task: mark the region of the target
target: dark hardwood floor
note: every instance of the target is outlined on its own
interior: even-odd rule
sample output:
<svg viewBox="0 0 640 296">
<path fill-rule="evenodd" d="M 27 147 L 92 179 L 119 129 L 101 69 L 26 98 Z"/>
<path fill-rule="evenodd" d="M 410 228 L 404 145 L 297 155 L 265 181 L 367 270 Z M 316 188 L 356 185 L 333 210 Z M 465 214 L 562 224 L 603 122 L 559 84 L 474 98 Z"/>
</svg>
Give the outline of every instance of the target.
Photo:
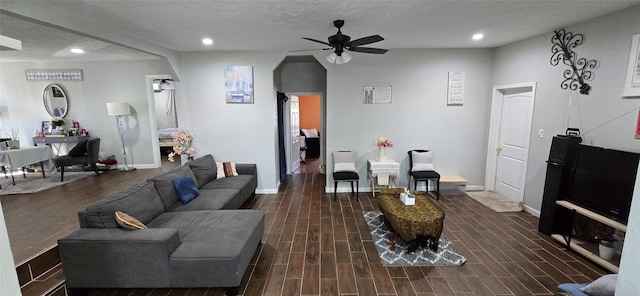
<svg viewBox="0 0 640 296">
<path fill-rule="evenodd" d="M 359 203 L 347 193 L 339 193 L 337 202 L 333 202 L 333 194 L 324 193 L 324 175 L 304 173 L 291 175 L 282 185 L 278 194 L 258 194 L 246 204 L 246 208 L 266 211 L 265 230 L 263 241 L 249 267 L 239 292 L 244 295 L 551 295 L 559 282 L 590 282 L 608 272 L 579 255 L 566 250 L 550 238 L 537 231 L 538 218 L 526 213 L 496 213 L 465 195 L 443 195 L 437 203 L 446 211 L 444 233 L 468 260 L 462 267 L 382 267 L 361 212 L 378 209 L 375 200 L 370 193 L 360 193 Z M 58 238 L 78 228 L 76 212 L 95 200 L 141 181 L 162 171 L 158 169 L 127 172 L 110 171 L 99 177 L 94 176 L 37 194 L 1 197 L 15 258 L 28 257 L 29 250 L 53 246 Z M 91 295 L 224 295 L 224 289 L 98 289 L 89 291 Z"/>
</svg>

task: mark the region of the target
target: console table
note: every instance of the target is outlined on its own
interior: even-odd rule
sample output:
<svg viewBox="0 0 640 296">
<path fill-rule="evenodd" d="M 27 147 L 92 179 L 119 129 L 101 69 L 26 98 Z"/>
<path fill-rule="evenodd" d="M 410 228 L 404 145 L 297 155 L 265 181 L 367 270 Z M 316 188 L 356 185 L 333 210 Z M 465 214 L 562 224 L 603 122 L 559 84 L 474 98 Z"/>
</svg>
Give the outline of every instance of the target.
<svg viewBox="0 0 640 296">
<path fill-rule="evenodd" d="M 33 137 L 34 146 L 38 146 L 38 144 L 42 144 L 49 145 L 56 150 L 56 156 L 60 155 L 60 149 L 63 144 L 75 144 L 83 140 L 88 140 L 90 136 L 47 136 L 43 137 Z"/>
<path fill-rule="evenodd" d="M 369 177 L 371 182 L 372 190 L 373 197 L 375 197 L 376 192 L 383 188 L 391 188 L 395 182 L 396 179 L 399 173 L 400 167 L 399 163 L 393 160 L 386 160 L 382 161 L 376 160 L 368 160 L 368 167 Z M 383 186 L 376 187 L 376 183 Z"/>
<path fill-rule="evenodd" d="M 597 243 L 594 247 L 593 243 L 584 242 L 578 239 L 572 237 L 572 233 L 573 225 L 567 228 L 567 233 L 561 234 L 552 234 L 551 237 L 558 241 L 564 243 L 567 249 L 571 249 L 584 256 L 590 259 L 596 263 L 613 272 L 618 274 L 619 266 L 618 268 L 619 262 L 616 261 L 612 262 L 599 257 Z M 626 225 L 596 213 L 572 203 L 564 200 L 559 200 L 555 203 L 561 207 L 570 210 L 572 214 L 571 223 L 573 223 L 576 214 L 580 214 L 586 217 L 625 232 L 628 230 Z"/>
<path fill-rule="evenodd" d="M 49 167 L 53 167 L 52 160 L 52 150 L 48 147 L 23 147 L 19 149 L 6 150 L 0 151 L 0 165 L 5 173 L 6 175 L 6 171 L 5 167 L 9 167 L 13 170 L 24 167 L 31 164 L 40 163 L 42 170 L 43 179 L 45 177 L 44 162 L 48 162 Z M 15 184 L 15 179 L 12 173 L 12 180 L 14 186 Z M 26 179 L 26 176 L 23 169 L 23 174 Z"/>
</svg>

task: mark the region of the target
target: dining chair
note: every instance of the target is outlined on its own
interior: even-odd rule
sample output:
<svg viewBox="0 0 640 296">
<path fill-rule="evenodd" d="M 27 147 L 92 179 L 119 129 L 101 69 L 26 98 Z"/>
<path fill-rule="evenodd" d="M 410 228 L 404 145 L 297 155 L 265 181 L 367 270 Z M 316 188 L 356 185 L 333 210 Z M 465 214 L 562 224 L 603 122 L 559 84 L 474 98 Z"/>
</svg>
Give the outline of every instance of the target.
<svg viewBox="0 0 640 296">
<path fill-rule="evenodd" d="M 433 161 L 433 152 L 428 150 L 418 149 L 408 151 L 410 164 L 409 169 L 409 188 L 411 184 L 411 177 L 414 181 L 414 190 L 417 190 L 417 185 L 419 181 L 425 181 L 426 185 L 426 191 L 429 192 L 429 181 L 434 181 L 436 190 L 436 199 L 439 199 L 440 193 L 440 174 L 434 170 Z"/>
<path fill-rule="evenodd" d="M 355 164 L 356 158 L 355 152 L 351 151 L 333 151 L 333 168 L 334 190 L 334 201 L 338 200 L 336 196 L 338 182 L 350 182 L 351 186 L 351 191 L 353 195 L 354 192 L 354 181 L 356 185 L 356 192 L 355 192 L 357 200 L 359 201 L 359 176 L 357 172 Z"/>
</svg>

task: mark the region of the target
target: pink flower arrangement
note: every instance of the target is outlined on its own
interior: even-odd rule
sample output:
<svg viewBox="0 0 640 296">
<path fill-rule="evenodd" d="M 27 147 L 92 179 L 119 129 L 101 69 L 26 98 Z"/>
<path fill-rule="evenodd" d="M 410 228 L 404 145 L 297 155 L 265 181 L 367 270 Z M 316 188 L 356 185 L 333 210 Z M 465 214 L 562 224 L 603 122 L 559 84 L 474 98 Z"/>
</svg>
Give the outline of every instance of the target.
<svg viewBox="0 0 640 296">
<path fill-rule="evenodd" d="M 375 144 L 379 147 L 387 147 L 391 148 L 393 147 L 393 143 L 389 140 L 384 138 L 385 137 L 381 137 L 375 141 Z"/>
<path fill-rule="evenodd" d="M 194 132 L 187 130 L 178 130 L 172 134 L 173 141 L 177 143 L 173 147 L 173 151 L 168 156 L 168 160 L 173 163 L 174 159 L 174 156 L 178 155 L 182 155 L 184 154 L 188 155 L 189 159 L 193 159 L 195 156 L 195 148 L 191 147 L 191 143 L 194 137 Z"/>
</svg>

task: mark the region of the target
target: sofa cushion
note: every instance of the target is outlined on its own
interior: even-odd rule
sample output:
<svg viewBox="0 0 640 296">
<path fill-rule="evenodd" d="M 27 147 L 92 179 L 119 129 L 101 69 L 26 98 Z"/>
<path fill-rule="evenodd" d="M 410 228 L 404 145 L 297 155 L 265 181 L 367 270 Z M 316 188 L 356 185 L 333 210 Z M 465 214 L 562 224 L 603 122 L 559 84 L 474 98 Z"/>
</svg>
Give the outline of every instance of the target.
<svg viewBox="0 0 640 296">
<path fill-rule="evenodd" d="M 141 222 L 146 224 L 164 211 L 164 206 L 159 196 L 154 187 L 154 183 L 146 182 L 131 187 L 115 194 L 100 200 L 86 208 L 85 212 L 86 220 L 90 228 L 117 228 L 118 224 L 114 215 L 115 211 L 123 211 L 136 218 Z"/>
<path fill-rule="evenodd" d="M 217 175 L 216 173 L 217 171 L 216 162 L 211 154 L 207 154 L 192 161 L 188 162 L 188 164 L 194 175 L 198 188 L 202 188 L 202 186 L 211 181 L 216 179 Z"/>
<path fill-rule="evenodd" d="M 235 207 L 237 203 L 236 199 L 241 199 L 240 190 L 236 189 L 208 189 L 204 188 L 200 190 L 200 196 L 187 204 L 175 206 L 171 211 L 182 211 L 205 210 L 235 209 L 239 209 L 239 206 Z"/>
<path fill-rule="evenodd" d="M 171 255 L 170 260 L 171 287 L 207 287 L 211 286 L 226 287 L 238 287 L 246 270 L 260 242 L 264 232 L 264 212 L 252 210 L 226 210 L 222 211 L 167 212 L 160 215 L 150 224 L 148 228 L 168 228 L 179 229 L 181 243 Z"/>
<path fill-rule="evenodd" d="M 174 169 L 167 172 L 154 177 L 150 179 L 154 184 L 156 190 L 162 201 L 165 210 L 170 210 L 176 206 L 179 202 L 178 196 L 176 191 L 173 186 L 173 180 L 181 178 L 185 176 L 191 176 L 195 181 L 195 177 L 189 166 L 185 165 L 181 165 L 180 167 Z"/>
<path fill-rule="evenodd" d="M 236 189 L 240 191 L 239 195 L 230 202 L 232 204 L 227 204 L 224 208 L 228 209 L 233 208 L 237 209 L 254 193 L 255 187 L 251 186 L 255 181 L 255 175 L 237 175 L 239 176 L 228 177 L 220 179 L 215 180 L 205 185 L 202 189 Z"/>
<path fill-rule="evenodd" d="M 198 188 L 194 180 L 188 175 L 181 178 L 172 181 L 174 188 L 175 189 L 179 199 L 183 204 L 187 204 L 192 200 L 199 196 Z"/>
<path fill-rule="evenodd" d="M 131 230 L 147 229 L 147 227 L 142 223 L 138 220 L 121 211 L 116 211 L 115 214 L 115 218 L 117 223 L 123 228 Z"/>
</svg>

